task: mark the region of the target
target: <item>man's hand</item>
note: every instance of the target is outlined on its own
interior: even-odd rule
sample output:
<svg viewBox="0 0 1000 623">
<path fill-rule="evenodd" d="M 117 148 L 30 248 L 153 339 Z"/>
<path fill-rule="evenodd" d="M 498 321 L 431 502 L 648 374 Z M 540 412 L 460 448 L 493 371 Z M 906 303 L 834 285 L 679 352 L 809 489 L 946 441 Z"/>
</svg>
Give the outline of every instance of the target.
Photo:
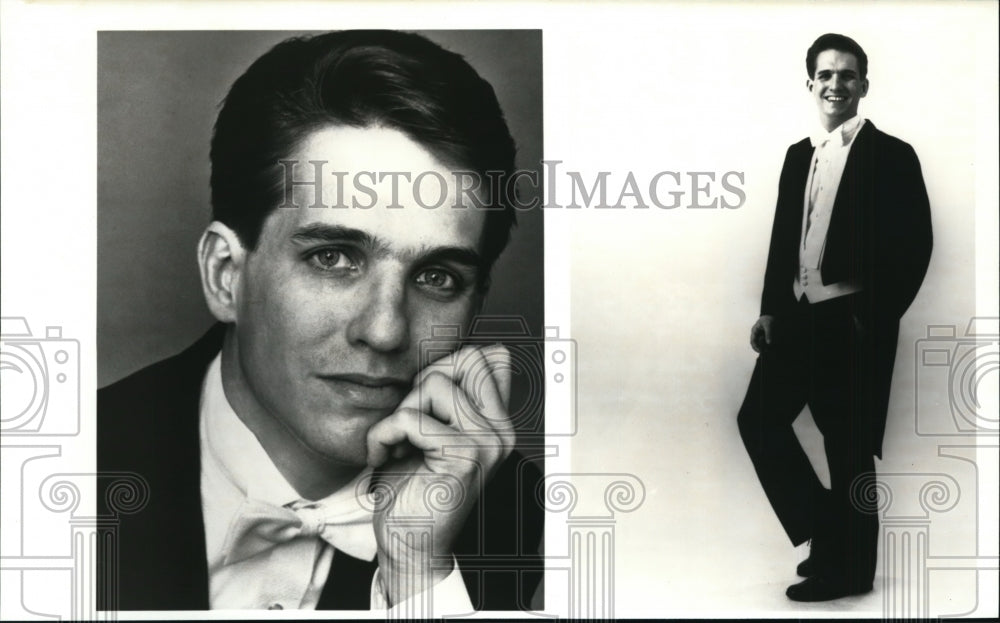
<svg viewBox="0 0 1000 623">
<path fill-rule="evenodd" d="M 511 381 L 509 352 L 501 345 L 482 347 L 466 347 L 431 364 L 417 374 L 413 388 L 394 413 L 370 428 L 367 439 L 368 463 L 375 468 L 375 490 L 391 496 L 375 515 L 374 522 L 378 551 L 379 565 L 390 603 L 394 605 L 443 580 L 452 569 L 431 567 L 431 558 L 450 557 L 455 539 L 489 478 L 512 451 L 517 437 L 507 414 Z"/>
<path fill-rule="evenodd" d="M 751 329 L 750 344 L 755 352 L 761 353 L 767 349 L 773 342 L 773 327 L 774 317 L 770 315 L 762 315 L 755 323 Z"/>
</svg>

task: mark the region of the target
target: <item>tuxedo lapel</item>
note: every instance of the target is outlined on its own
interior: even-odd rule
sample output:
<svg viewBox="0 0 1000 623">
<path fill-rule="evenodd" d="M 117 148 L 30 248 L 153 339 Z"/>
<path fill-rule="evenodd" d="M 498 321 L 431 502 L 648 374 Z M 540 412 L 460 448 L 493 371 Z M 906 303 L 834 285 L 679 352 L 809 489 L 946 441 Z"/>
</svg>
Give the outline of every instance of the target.
<svg viewBox="0 0 1000 623">
<path fill-rule="evenodd" d="M 858 133 L 848 155 L 837 192 L 828 230 L 821 271 L 824 284 L 846 281 L 864 281 L 863 268 L 866 264 L 866 228 L 871 225 L 870 213 L 873 209 L 872 178 L 876 173 L 873 158 L 873 145 L 877 129 L 867 120 Z"/>
<path fill-rule="evenodd" d="M 793 145 L 787 151 L 780 178 L 763 291 L 761 305 L 761 315 L 779 315 L 788 312 L 796 304 L 791 285 L 797 271 L 798 259 L 798 247 L 801 235 L 804 196 L 813 150 L 807 138 Z"/>
<path fill-rule="evenodd" d="M 199 405 L 202 382 L 208 365 L 221 348 L 225 327 L 219 324 L 183 353 L 150 367 L 98 392 L 98 470 L 103 474 L 129 472 L 143 479 L 148 489 L 148 503 L 135 514 L 115 513 L 109 495 L 115 479 L 108 477 L 99 478 L 101 512 L 118 519 L 112 533 L 117 550 L 99 553 L 99 609 L 145 610 L 208 609 L 208 572 L 200 489 Z"/>
<path fill-rule="evenodd" d="M 807 139 L 796 144 L 789 155 L 788 166 L 792 166 L 791 184 L 788 188 L 789 197 L 788 204 L 796 204 L 800 209 L 804 204 L 805 192 L 813 156 L 815 150 Z"/>
<path fill-rule="evenodd" d="M 786 212 L 784 216 L 787 220 L 788 240 L 783 243 L 786 247 L 790 246 L 794 251 L 794 264 L 792 268 L 792 279 L 797 271 L 798 263 L 798 247 L 801 241 L 806 189 L 810 172 L 813 162 L 814 150 L 808 139 L 799 143 L 789 155 L 789 162 L 794 174 L 790 176 L 790 181 L 784 193 L 785 208 Z"/>
</svg>

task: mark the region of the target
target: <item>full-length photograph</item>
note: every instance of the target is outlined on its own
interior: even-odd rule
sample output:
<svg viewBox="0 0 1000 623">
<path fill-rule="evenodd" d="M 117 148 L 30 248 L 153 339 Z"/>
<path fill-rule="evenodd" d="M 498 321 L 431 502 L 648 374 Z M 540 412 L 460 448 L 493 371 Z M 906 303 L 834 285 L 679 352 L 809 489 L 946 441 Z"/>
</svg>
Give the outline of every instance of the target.
<svg viewBox="0 0 1000 623">
<path fill-rule="evenodd" d="M 682 201 L 589 213 L 575 220 L 572 232 L 572 331 L 580 346 L 578 434 L 573 441 L 574 470 L 596 465 L 640 478 L 647 492 L 641 508 L 619 520 L 630 528 L 616 533 L 616 614 L 627 618 L 662 611 L 678 617 L 870 617 L 990 616 L 991 559 L 996 516 L 986 491 L 992 490 L 995 436 L 996 314 L 983 314 L 981 250 L 996 234 L 983 229 L 996 205 L 982 174 L 995 151 L 995 93 L 981 87 L 992 66 L 986 37 L 966 37 L 976 13 L 926 6 L 903 15 L 874 7 L 788 5 L 730 15 L 684 15 L 631 35 L 631 54 L 661 61 L 641 97 L 620 101 L 619 118 L 645 119 L 644 140 L 609 169 L 608 182 L 659 170 L 700 181 L 677 189 Z M 741 181 L 741 201 L 712 200 L 725 179 Z M 560 148 L 585 162 L 596 157 L 584 141 L 562 141 Z M 597 52 L 574 60 L 607 71 Z M 595 106 L 610 105 L 614 95 L 596 94 Z M 933 74 L 933 89 L 913 88 Z"/>
<path fill-rule="evenodd" d="M 543 509 L 536 493 L 543 466 L 525 441 L 545 433 L 538 379 L 523 378 L 544 368 L 530 342 L 543 321 L 541 217 L 513 208 L 538 188 L 517 186 L 518 170 L 537 168 L 541 152 L 541 31 L 346 31 L 315 33 L 245 32 L 104 32 L 99 34 L 98 336 L 97 458 L 101 511 L 113 515 L 122 478 L 141 491 L 145 503 L 120 514 L 98 561 L 98 607 L 104 610 L 307 609 L 372 610 L 407 617 L 455 615 L 480 610 L 541 609 Z"/>
<path fill-rule="evenodd" d="M 797 565 L 796 572 L 805 579 L 787 588 L 787 598 L 801 602 L 828 601 L 872 591 L 876 565 L 878 532 L 875 459 L 881 453 L 900 319 L 919 292 L 933 249 L 930 207 L 918 158 L 910 145 L 879 130 L 858 112 L 869 87 L 867 53 L 852 37 L 828 32 L 815 40 L 806 53 L 807 88 L 816 102 L 819 129 L 816 134 L 789 147 L 781 175 L 759 317 L 751 329 L 750 343 L 759 356 L 738 419 L 740 433 L 769 501 L 793 545 L 809 542 L 809 557 Z M 791 425 L 807 404 L 822 435 L 831 486 L 822 485 Z"/>
</svg>

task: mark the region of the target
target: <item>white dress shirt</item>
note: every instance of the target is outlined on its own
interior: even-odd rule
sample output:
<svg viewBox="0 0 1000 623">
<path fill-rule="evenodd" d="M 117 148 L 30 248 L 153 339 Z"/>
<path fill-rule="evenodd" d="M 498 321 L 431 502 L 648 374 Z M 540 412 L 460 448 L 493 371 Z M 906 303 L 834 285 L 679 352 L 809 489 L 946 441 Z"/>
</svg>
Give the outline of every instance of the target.
<svg viewBox="0 0 1000 623">
<path fill-rule="evenodd" d="M 240 511 L 252 501 L 267 503 L 279 507 L 294 508 L 306 502 L 284 478 L 253 434 L 230 406 L 222 386 L 220 354 L 209 366 L 202 388 L 200 411 L 201 488 L 209 579 L 209 603 L 211 609 L 315 609 L 329 573 L 335 549 L 320 538 L 296 538 L 255 556 L 235 562 L 227 560 L 233 536 L 230 532 Z M 435 616 L 471 613 L 473 609 L 456 562 L 453 561 L 453 573 L 430 589 L 429 601 L 433 606 Z M 341 548 L 352 556 L 371 560 L 375 557 L 375 535 L 369 512 L 366 521 L 354 521 Z M 365 469 L 352 482 L 321 501 L 325 504 L 355 515 L 360 507 L 357 498 L 358 483 L 371 476 L 371 469 Z M 372 610 L 386 616 L 387 600 L 383 592 L 380 574 L 376 570 L 371 589 Z M 412 611 L 415 596 L 389 609 L 389 614 Z"/>
<path fill-rule="evenodd" d="M 804 294 L 810 303 L 816 303 L 860 291 L 863 287 L 858 282 L 841 282 L 823 285 L 820 270 L 830 222 L 839 186 L 853 142 L 864 123 L 862 118 L 855 116 L 829 132 L 821 132 L 810 138 L 815 149 L 804 199 L 802 234 L 799 249 L 799 268 L 793 286 L 796 300 Z"/>
</svg>

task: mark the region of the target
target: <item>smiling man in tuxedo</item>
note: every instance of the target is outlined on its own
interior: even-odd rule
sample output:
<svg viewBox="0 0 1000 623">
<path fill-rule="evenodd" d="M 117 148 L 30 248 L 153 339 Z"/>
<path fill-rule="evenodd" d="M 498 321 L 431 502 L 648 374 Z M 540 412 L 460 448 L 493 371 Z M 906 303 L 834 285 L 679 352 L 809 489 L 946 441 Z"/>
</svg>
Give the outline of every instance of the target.
<svg viewBox="0 0 1000 623">
<path fill-rule="evenodd" d="M 417 35 L 382 31 L 346 31 L 284 41 L 262 56 L 234 83 L 219 113 L 211 148 L 213 217 L 197 246 L 204 298 L 219 324 L 188 350 L 99 391 L 98 481 L 107 487 L 115 474 L 135 473 L 149 484 L 149 502 L 139 513 L 121 515 L 112 549 L 101 550 L 98 601 L 100 609 L 391 609 L 403 617 L 527 607 L 541 573 L 524 573 L 523 566 L 541 568 L 523 553 L 537 550 L 543 518 L 533 493 L 540 474 L 513 451 L 516 437 L 509 415 L 510 358 L 503 346 L 462 347 L 456 336 L 444 356 L 428 365 L 420 348 L 438 326 L 467 327 L 483 303 L 492 265 L 506 245 L 514 218 L 512 210 L 464 187 L 461 180 L 514 170 L 514 144 L 493 90 L 464 59 Z M 491 569 L 486 553 L 515 561 L 505 574 Z M 112 488 L 101 499 L 112 505 Z"/>
<path fill-rule="evenodd" d="M 878 130 L 872 122 L 857 116 L 860 102 L 869 92 L 867 55 L 855 41 L 841 34 L 824 34 L 806 52 L 807 86 L 819 110 L 820 132 L 789 147 L 782 170 L 764 282 L 760 316 L 751 331 L 751 346 L 760 354 L 738 418 L 740 432 L 763 488 L 785 531 L 795 546 L 811 539 L 810 556 L 796 570 L 807 579 L 788 588 L 787 596 L 794 601 L 823 601 L 871 591 L 875 571 L 878 519 L 874 506 L 875 456 L 880 456 L 900 319 L 918 292 L 928 265 L 932 244 L 929 203 L 917 157 L 911 146 Z M 792 423 L 807 404 L 822 435 L 831 480 L 829 490 L 822 485 L 792 430 Z"/>
</svg>

